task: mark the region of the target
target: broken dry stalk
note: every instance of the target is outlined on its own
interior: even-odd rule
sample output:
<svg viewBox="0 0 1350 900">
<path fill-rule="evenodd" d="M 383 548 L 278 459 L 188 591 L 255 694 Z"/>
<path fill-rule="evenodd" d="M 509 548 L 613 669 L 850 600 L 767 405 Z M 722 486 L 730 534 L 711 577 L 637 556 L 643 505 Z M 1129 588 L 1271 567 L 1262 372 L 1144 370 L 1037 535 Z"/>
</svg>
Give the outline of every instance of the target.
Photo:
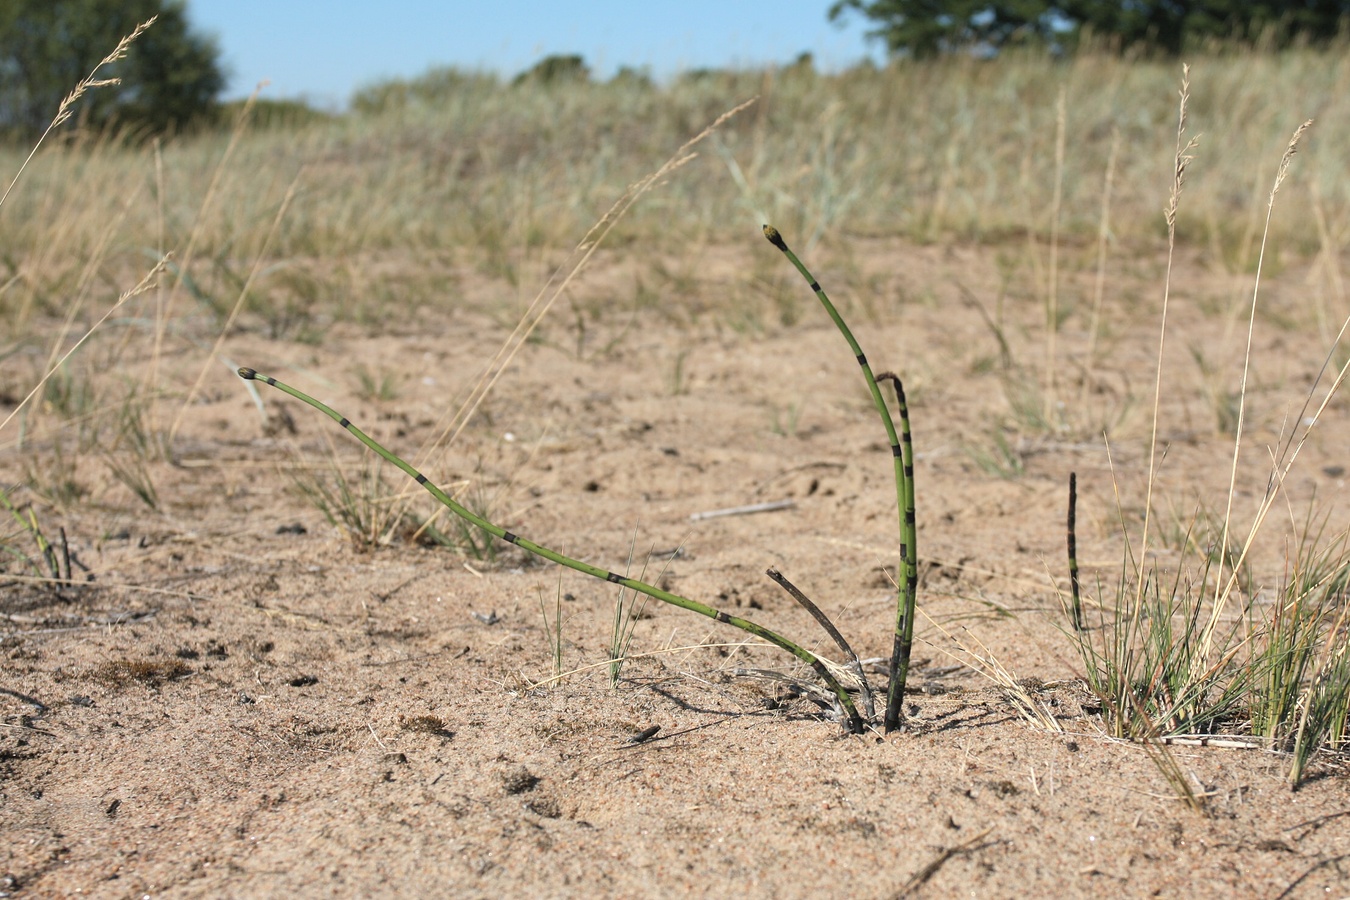
<svg viewBox="0 0 1350 900">
<path fill-rule="evenodd" d="M 775 568 L 770 567 L 766 573 L 768 577 L 790 594 L 800 605 L 816 619 L 848 659 L 858 681 L 864 702 L 864 708 L 869 721 L 874 717 L 874 707 L 871 689 L 861 662 L 855 651 L 834 624 L 817 605 Z"/>
</svg>

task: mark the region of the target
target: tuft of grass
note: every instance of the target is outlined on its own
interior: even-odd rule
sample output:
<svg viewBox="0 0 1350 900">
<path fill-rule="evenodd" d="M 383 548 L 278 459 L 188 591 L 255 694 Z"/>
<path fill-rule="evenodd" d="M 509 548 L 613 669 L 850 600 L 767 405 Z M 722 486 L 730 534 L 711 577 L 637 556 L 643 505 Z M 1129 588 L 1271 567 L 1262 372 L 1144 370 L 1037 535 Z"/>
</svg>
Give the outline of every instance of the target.
<svg viewBox="0 0 1350 900">
<path fill-rule="evenodd" d="M 18 530 L 0 536 L 0 554 L 17 563 L 24 572 L 38 584 L 56 591 L 71 583 L 71 557 L 64 529 L 59 530 L 59 545 L 52 542 L 44 532 L 31 503 L 17 508 L 7 491 L 0 491 L 0 507 L 7 511 Z M 20 545 L 26 539 L 32 542 L 35 553 L 24 550 Z M 0 571 L 8 571 L 9 565 L 0 563 Z"/>
<path fill-rule="evenodd" d="M 1183 581 L 1179 572 L 1170 582 L 1156 568 L 1124 570 L 1094 628 L 1072 631 L 1089 689 L 1101 700 L 1110 734 L 1130 739 L 1145 734 L 1209 734 L 1240 720 L 1253 672 L 1234 665 L 1234 654 L 1227 652 L 1240 642 L 1237 623 L 1217 641 L 1223 652 L 1213 657 L 1203 646 L 1209 606 L 1204 599 L 1208 567 L 1191 581 Z"/>
<path fill-rule="evenodd" d="M 398 495 L 386 482 L 380 464 L 364 459 L 358 474 L 353 477 L 347 475 L 335 452 L 330 447 L 330 463 L 325 471 L 302 463 L 290 471 L 291 481 L 296 490 L 323 514 L 326 520 L 344 533 L 357 550 L 368 550 L 387 545 L 400 530 L 406 518 L 396 506 Z"/>
<path fill-rule="evenodd" d="M 1158 438 L 1173 259 L 1182 190 L 1197 141 L 1187 136 L 1188 70 L 1183 68 L 1172 190 L 1166 212 L 1169 252 L 1164 284 L 1143 522 L 1137 545 L 1131 542 L 1121 515 L 1127 545 L 1115 588 L 1105 590 L 1096 627 L 1083 630 L 1077 616 L 1068 632 L 1080 656 L 1089 686 L 1100 698 L 1111 734 L 1140 741 L 1178 796 L 1199 812 L 1204 803 L 1159 739 L 1172 735 L 1247 732 L 1291 753 L 1290 783 L 1297 786 L 1314 751 L 1339 745 L 1345 734 L 1350 698 L 1345 590 L 1350 558 L 1345 534 L 1329 540 L 1308 522 L 1291 545 L 1279 591 L 1264 590 L 1249 561 L 1268 514 L 1305 442 L 1348 372 L 1342 367 L 1310 415 L 1319 385 L 1335 352 L 1334 344 L 1298 415 L 1299 426 L 1272 449 L 1270 475 L 1253 521 L 1241 537 L 1234 515 L 1233 501 L 1242 446 L 1261 274 L 1275 201 L 1309 121 L 1298 128 L 1288 142 L 1267 201 L 1266 224 L 1257 252 L 1241 381 L 1235 390 L 1224 389 L 1200 351 L 1192 348 L 1212 396 L 1225 398 L 1217 412 L 1218 426 L 1234 436 L 1228 495 L 1222 517 L 1196 516 L 1183 530 L 1156 523 L 1153 496 L 1159 473 Z M 1169 577 L 1151 559 L 1148 548 L 1156 539 L 1176 549 L 1182 559 Z M 1070 530 L 1070 571 L 1076 569 Z"/>
<path fill-rule="evenodd" d="M 1189 349 L 1192 357 L 1201 374 L 1206 396 L 1212 412 L 1216 429 L 1221 434 L 1236 437 L 1238 425 L 1242 412 L 1243 397 L 1238 391 L 1223 385 L 1222 376 L 1218 368 L 1206 355 L 1203 347 L 1197 344 L 1192 344 Z"/>
<path fill-rule="evenodd" d="M 552 662 L 553 678 L 556 682 L 562 675 L 563 645 L 563 602 L 562 579 L 560 570 L 553 611 L 551 619 L 542 591 L 539 592 L 539 603 L 549 654 Z"/>
<path fill-rule="evenodd" d="M 625 585 L 620 585 L 613 608 L 612 626 L 606 651 L 609 662 L 608 675 L 611 688 L 616 688 L 619 683 L 623 666 L 629 655 L 629 650 L 637 624 L 645 612 L 647 595 L 629 590 Z M 629 551 L 625 574 L 631 571 L 636 535 L 634 535 Z M 638 577 L 639 581 L 644 580 L 650 557 L 649 553 Z"/>
<path fill-rule="evenodd" d="M 123 401 L 115 420 L 116 435 L 105 454 L 105 461 L 115 478 L 128 488 L 146 507 L 153 510 L 159 508 L 159 498 L 150 464 L 171 458 L 170 443 L 167 433 L 156 430 L 148 420 L 147 405 L 133 389 Z"/>
<path fill-rule="evenodd" d="M 785 409 L 775 404 L 771 407 L 771 433 L 781 437 L 796 437 L 798 432 L 800 417 L 804 407 L 804 401 L 789 402 Z"/>
<path fill-rule="evenodd" d="M 1313 754 L 1319 750 L 1344 751 L 1350 731 L 1350 638 L 1347 634 L 1347 608 L 1344 602 L 1336 619 L 1326 631 L 1320 649 L 1315 670 L 1306 682 L 1300 701 L 1301 709 L 1294 734 L 1288 782 L 1293 785 L 1299 784 Z"/>
<path fill-rule="evenodd" d="M 1005 480 L 1015 480 L 1025 475 L 1025 454 L 1020 446 L 1014 446 L 1003 427 L 992 427 L 987 434 L 988 446 L 982 444 L 972 443 L 964 445 L 965 452 L 980 470 L 994 477 Z"/>
<path fill-rule="evenodd" d="M 474 523 L 457 516 L 445 529 L 437 524 L 437 518 L 433 516 L 422 523 L 415 532 L 434 545 L 451 547 L 462 555 L 477 561 L 490 564 L 495 563 L 498 557 L 499 547 L 491 532 Z M 495 517 L 498 493 L 490 492 L 486 484 L 480 463 L 479 469 L 469 483 L 467 496 L 461 494 L 465 506 L 480 520 L 490 520 Z"/>
<path fill-rule="evenodd" d="M 359 384 L 358 397 L 369 402 L 388 402 L 397 398 L 399 393 L 397 377 L 392 373 L 385 371 L 376 372 L 364 365 L 357 365 L 356 374 Z"/>
</svg>

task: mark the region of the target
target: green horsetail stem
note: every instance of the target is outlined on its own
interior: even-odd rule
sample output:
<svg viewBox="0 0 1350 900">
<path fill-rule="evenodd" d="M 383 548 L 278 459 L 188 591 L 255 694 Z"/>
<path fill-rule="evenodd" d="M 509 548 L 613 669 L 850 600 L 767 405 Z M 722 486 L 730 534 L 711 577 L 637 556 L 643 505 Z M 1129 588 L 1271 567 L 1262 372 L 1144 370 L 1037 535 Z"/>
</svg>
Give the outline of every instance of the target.
<svg viewBox="0 0 1350 900">
<path fill-rule="evenodd" d="M 911 652 L 917 592 L 916 522 L 913 480 L 913 454 L 906 401 L 900 379 L 889 372 L 882 376 L 891 380 L 896 390 L 903 431 L 903 440 L 898 436 L 888 408 L 865 355 L 842 317 L 811 273 L 786 244 L 779 231 L 771 225 L 764 225 L 764 236 L 782 252 L 806 280 L 845 339 L 859 364 L 886 432 L 891 448 L 894 463 L 900 536 L 900 548 L 904 577 L 898 579 L 896 621 L 890 667 L 884 728 L 888 733 L 901 727 L 903 720 L 903 702 Z"/>
<path fill-rule="evenodd" d="M 510 532 L 475 514 L 457 502 L 409 464 L 378 443 L 329 406 L 289 385 L 247 367 L 237 370 L 242 379 L 262 381 L 327 415 L 377 454 L 412 478 L 454 514 L 494 536 L 543 558 L 599 579 L 628 588 L 669 604 L 733 626 L 787 651 L 809 665 L 835 695 L 847 719 L 847 729 L 853 733 L 863 733 L 864 723 L 849 694 L 819 658 L 801 646 L 747 619 L 729 615 L 710 606 L 671 593 L 656 587 L 568 557 Z"/>
<path fill-rule="evenodd" d="M 877 376 L 878 381 L 890 381 L 896 394 L 902 446 L 904 506 L 901 551 L 905 569 L 904 594 L 901 603 L 903 610 L 897 609 L 897 621 L 903 620 L 903 627 L 895 643 L 895 656 L 900 660 L 895 665 L 893 680 L 899 680 L 892 695 L 888 690 L 888 711 L 890 698 L 894 695 L 896 726 L 900 723 L 899 706 L 903 699 L 910 663 L 916 612 L 917 588 L 916 516 L 912 436 L 907 401 L 902 382 L 896 373 L 884 372 Z"/>
</svg>

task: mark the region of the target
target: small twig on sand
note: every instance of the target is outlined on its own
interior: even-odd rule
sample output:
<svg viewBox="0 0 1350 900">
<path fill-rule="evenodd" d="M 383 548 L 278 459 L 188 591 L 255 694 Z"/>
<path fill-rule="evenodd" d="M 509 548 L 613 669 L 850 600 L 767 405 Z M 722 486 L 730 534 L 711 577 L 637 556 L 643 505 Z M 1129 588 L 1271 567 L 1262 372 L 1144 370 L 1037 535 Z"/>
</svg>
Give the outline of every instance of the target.
<svg viewBox="0 0 1350 900">
<path fill-rule="evenodd" d="M 696 521 L 727 516 L 743 515 L 781 510 L 791 508 L 796 504 L 790 499 L 782 500 L 729 508 L 719 509 L 691 514 L 690 521 Z"/>
<path fill-rule="evenodd" d="M 992 827 L 956 846 L 943 848 L 936 857 L 913 875 L 893 897 L 897 900 L 910 895 L 929 880 L 946 862 L 957 856 L 977 851 L 989 845 L 981 842 L 993 831 Z"/>
</svg>

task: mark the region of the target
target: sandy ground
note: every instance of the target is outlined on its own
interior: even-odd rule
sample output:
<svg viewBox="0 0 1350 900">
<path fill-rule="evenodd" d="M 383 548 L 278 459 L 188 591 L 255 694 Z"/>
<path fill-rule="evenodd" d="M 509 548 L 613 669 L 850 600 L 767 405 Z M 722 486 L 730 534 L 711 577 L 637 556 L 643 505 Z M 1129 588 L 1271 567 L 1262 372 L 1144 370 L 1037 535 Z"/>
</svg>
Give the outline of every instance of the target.
<svg viewBox="0 0 1350 900">
<path fill-rule="evenodd" d="M 184 421 L 177 463 L 154 467 L 162 508 L 150 512 L 89 462 L 90 502 L 62 512 L 39 508 L 49 530 L 60 524 L 92 581 L 53 593 L 13 584 L 0 589 L 0 894 L 7 896 L 930 896 L 1350 896 L 1350 784 L 1344 759 L 1322 756 L 1297 792 L 1285 785 L 1288 757 L 1264 750 L 1172 745 L 1170 753 L 1204 798 L 1205 816 L 1185 807 L 1142 746 L 1105 738 L 1060 608 L 1067 473 L 1080 478 L 1079 543 L 1089 582 L 1119 573 L 1122 515 L 1137 535 L 1143 504 L 1163 256 L 1141 251 L 1109 272 L 1097 361 L 1088 356 L 1093 247 L 1069 249 L 1060 300 L 1068 314 L 1053 352 L 1062 429 L 1012 425 L 1008 384 L 1045 382 L 1044 295 L 1030 269 L 1007 266 L 1028 247 L 952 248 L 874 240 L 817 255 L 817 275 L 851 313 L 873 365 L 905 375 L 917 439 L 922 603 L 906 731 L 850 735 L 792 685 L 736 673 L 755 667 L 810 681 L 795 660 L 728 627 L 652 601 L 643 608 L 617 688 L 605 669 L 616 591 L 503 546 L 492 560 L 400 541 L 359 550 L 293 487 L 297 470 L 360 472 L 356 444 L 329 420 L 260 385 L 267 423 L 242 381 L 217 366 Z M 527 344 L 449 452 L 418 461 L 432 479 L 478 499 L 508 529 L 608 569 L 640 571 L 647 550 L 682 552 L 647 569 L 664 586 L 834 652 L 818 627 L 762 574 L 775 565 L 824 607 L 865 658 L 888 653 L 897 539 L 889 451 L 847 347 L 776 252 L 754 241 L 662 266 L 697 276 L 635 288 L 652 260 L 604 255 Z M 319 395 L 395 449 L 416 458 L 515 323 L 517 290 L 465 273 L 444 303 L 372 327 L 336 326 L 320 346 L 269 340 L 251 325 L 229 338 L 225 355 Z M 1164 527 L 1222 514 L 1233 441 L 1217 431 L 1214 396 L 1195 355 L 1216 366 L 1224 389 L 1237 383 L 1245 323 L 1229 312 L 1250 290 L 1250 277 L 1218 274 L 1184 253 L 1175 281 L 1160 432 L 1168 450 L 1153 504 Z M 1276 271 L 1264 288 L 1236 509 L 1245 524 L 1266 485 L 1267 451 L 1291 425 L 1323 357 L 1308 267 Z M 1309 506 L 1345 527 L 1346 406 L 1338 401 L 1304 450 L 1258 552 L 1266 579 L 1279 579 L 1290 525 Z M 1055 716 L 1055 731 L 1020 717 L 971 652 L 998 663 Z M 564 677 L 556 680 L 540 598 L 551 614 L 562 593 Z M 779 512 L 691 521 L 699 511 L 791 499 Z M 397 397 L 361 398 L 357 366 L 392 376 Z M 164 362 L 189 384 L 202 360 L 197 351 Z M 1176 544 L 1159 539 L 1150 558 L 1165 569 L 1182 559 Z M 977 464 L 996 451 L 1002 433 L 1007 478 Z M 23 458 L 11 451 L 0 463 L 17 481 Z M 1099 429 L 1112 427 L 1114 476 Z M 1008 361 L 985 315 L 1003 325 Z"/>
</svg>

